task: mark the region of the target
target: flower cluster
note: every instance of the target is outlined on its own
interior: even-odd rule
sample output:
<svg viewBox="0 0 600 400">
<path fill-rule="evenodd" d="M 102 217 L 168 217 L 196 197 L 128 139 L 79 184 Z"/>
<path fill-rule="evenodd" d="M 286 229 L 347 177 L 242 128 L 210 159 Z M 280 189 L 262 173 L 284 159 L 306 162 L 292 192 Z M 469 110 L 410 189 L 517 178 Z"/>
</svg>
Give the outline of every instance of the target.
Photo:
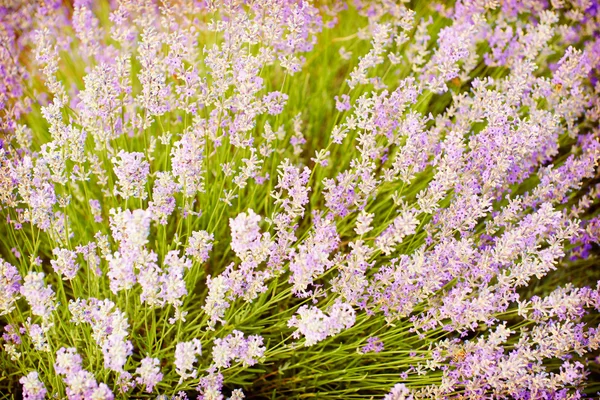
<svg viewBox="0 0 600 400">
<path fill-rule="evenodd" d="M 305 339 L 305 346 L 311 346 L 325 339 L 353 326 L 356 320 L 356 314 L 353 308 L 348 304 L 340 302 L 336 302 L 329 310 L 328 315 L 316 307 L 301 306 L 297 312 L 297 317 L 295 314 L 288 322 L 288 326 L 298 329 L 292 334 L 296 338 L 300 338 L 302 335 Z"/>
<path fill-rule="evenodd" d="M 129 326 L 126 315 L 116 308 L 115 304 L 109 300 L 100 301 L 94 298 L 85 300 L 79 299 L 69 304 L 69 310 L 72 315 L 72 321 L 76 324 L 87 323 L 91 325 L 92 331 L 92 336 L 98 345 L 102 350 L 105 368 L 113 371 L 127 379 L 130 374 L 123 369 L 127 359 L 133 350 L 131 342 L 127 339 Z"/>
<path fill-rule="evenodd" d="M 40 316 L 45 320 L 51 319 L 51 313 L 56 309 L 55 294 L 51 287 L 44 284 L 45 273 L 32 272 L 25 276 L 23 284 L 20 288 L 20 293 L 27 301 L 31 309 L 31 313 L 36 316 Z"/>
<path fill-rule="evenodd" d="M 1 259 L 0 260 L 0 276 L 1 280 L 0 295 L 0 315 L 8 314 L 13 310 L 15 306 L 14 304 L 17 299 L 20 292 L 21 284 L 21 277 L 16 267 Z"/>
<path fill-rule="evenodd" d="M 242 332 L 234 330 L 233 332 L 224 338 L 215 340 L 212 351 L 212 358 L 214 367 L 219 368 L 229 368 L 232 361 L 239 362 L 244 366 L 252 366 L 256 364 L 258 360 L 264 355 L 265 349 L 262 337 L 258 335 L 251 335 L 246 339 Z"/>
<path fill-rule="evenodd" d="M 175 365 L 177 373 L 180 377 L 180 382 L 191 377 L 194 378 L 197 376 L 197 371 L 193 364 L 197 361 L 196 355 L 202 355 L 202 347 L 201 342 L 197 339 L 193 339 L 192 341 L 186 342 L 181 342 L 176 345 L 175 356 Z"/>
<path fill-rule="evenodd" d="M 26 375 L 22 377 L 19 381 L 23 386 L 23 398 L 26 400 L 42 400 L 46 398 L 47 391 L 43 383 L 39 379 L 38 373 L 35 370 Z"/>
<path fill-rule="evenodd" d="M 156 358 L 146 357 L 141 360 L 140 366 L 136 370 L 136 382 L 140 385 L 144 386 L 147 393 L 152 393 L 156 385 L 162 380 L 164 375 L 160 371 L 160 365 L 159 367 L 160 360 Z"/>
<path fill-rule="evenodd" d="M 98 384 L 92 373 L 82 368 L 82 358 L 77 352 L 75 348 L 66 348 L 62 347 L 56 353 L 56 361 L 54 368 L 57 375 L 62 377 L 66 387 L 66 391 L 68 399 L 88 399 L 113 400 L 114 396 L 112 392 L 105 383 Z"/>
</svg>

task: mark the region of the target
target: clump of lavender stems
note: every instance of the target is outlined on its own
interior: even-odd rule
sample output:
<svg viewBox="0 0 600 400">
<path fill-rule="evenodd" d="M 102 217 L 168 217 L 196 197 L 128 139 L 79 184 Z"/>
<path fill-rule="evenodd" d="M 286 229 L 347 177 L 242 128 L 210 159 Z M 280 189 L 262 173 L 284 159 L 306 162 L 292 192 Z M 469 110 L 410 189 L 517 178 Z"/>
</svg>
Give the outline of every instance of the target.
<svg viewBox="0 0 600 400">
<path fill-rule="evenodd" d="M 515 1 L 397 2 L 378 0 L 315 2 L 300 0 L 214 1 L 90 0 L 31 2 L 8 0 L 0 4 L 0 262 L 0 393 L 17 398 L 117 399 L 370 398 L 390 399 L 574 399 L 597 396 L 600 371 L 600 274 L 598 269 L 600 125 L 600 9 L 594 1 Z"/>
</svg>

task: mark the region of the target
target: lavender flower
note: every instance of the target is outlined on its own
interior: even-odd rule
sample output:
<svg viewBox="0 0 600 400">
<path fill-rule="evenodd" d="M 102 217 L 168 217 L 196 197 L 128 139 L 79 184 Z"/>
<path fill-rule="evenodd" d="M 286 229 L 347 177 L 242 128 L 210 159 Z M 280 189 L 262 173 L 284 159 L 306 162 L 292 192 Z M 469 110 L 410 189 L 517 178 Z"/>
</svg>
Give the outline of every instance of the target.
<svg viewBox="0 0 600 400">
<path fill-rule="evenodd" d="M 145 258 L 152 257 L 144 248 L 147 243 L 152 215 L 149 211 L 141 210 L 135 210 L 133 213 L 128 210 L 124 211 L 111 209 L 111 228 L 113 237 L 119 244 L 119 251 L 108 255 L 109 269 L 108 276 L 111 280 L 110 285 L 111 291 L 115 294 L 121 290 L 131 289 L 136 281 L 135 268 L 136 264 L 145 264 L 141 261 Z"/>
<path fill-rule="evenodd" d="M 91 211 L 95 222 L 99 223 L 103 222 L 101 210 L 102 211 L 100 202 L 99 201 L 94 199 L 90 199 L 89 202 Z"/>
<path fill-rule="evenodd" d="M 288 97 L 286 94 L 279 92 L 269 92 L 263 99 L 263 101 L 267 110 L 270 115 L 277 115 L 282 112 Z"/>
<path fill-rule="evenodd" d="M 310 295 L 308 288 L 316 277 L 323 273 L 334 264 L 329 258 L 329 254 L 338 247 L 339 238 L 332 220 L 328 218 L 323 219 L 316 214 L 314 231 L 304 243 L 298 246 L 298 252 L 294 257 L 290 264 L 290 270 L 292 274 L 290 278 L 290 283 L 293 283 L 293 292 L 300 297 L 306 297 Z"/>
<path fill-rule="evenodd" d="M 247 214 L 245 213 L 241 213 L 234 219 L 230 219 L 229 226 L 230 224 L 232 238 L 231 247 L 234 252 L 239 256 L 242 257 L 249 251 L 256 250 L 260 245 L 261 237 L 260 229 L 258 224 L 261 220 L 261 217 L 256 214 L 252 209 L 249 209 Z"/>
<path fill-rule="evenodd" d="M 136 381 L 139 385 L 145 386 L 145 391 L 148 393 L 152 393 L 155 386 L 163 379 L 163 375 L 160 371 L 160 360 L 156 358 L 146 357 L 141 360 L 141 364 L 136 370 L 136 376 L 137 374 Z"/>
<path fill-rule="evenodd" d="M 92 328 L 94 338 L 97 344 L 101 348 L 104 358 L 104 367 L 125 376 L 129 375 L 124 369 L 127 358 L 132 353 L 133 349 L 131 341 L 127 340 L 129 324 L 125 314 L 115 307 L 115 304 L 109 300 L 98 300 L 93 297 L 87 300 L 79 299 L 70 302 L 69 309 L 72 315 L 72 321 L 78 324 L 85 323 L 89 323 Z"/>
<path fill-rule="evenodd" d="M 371 224 L 373 220 L 374 216 L 374 214 L 367 213 L 363 210 L 358 216 L 355 231 L 358 235 L 363 235 L 368 232 L 372 230 Z"/>
<path fill-rule="evenodd" d="M 43 383 L 39 380 L 39 376 L 37 371 L 32 371 L 25 376 L 20 378 L 19 382 L 23 385 L 23 398 L 26 400 L 42 400 L 46 398 L 47 391 Z"/>
<path fill-rule="evenodd" d="M 0 315 L 4 315 L 10 313 L 14 308 L 14 304 L 19 295 L 21 287 L 21 277 L 19 274 L 17 269 L 12 265 L 1 259 L 0 260 Z"/>
<path fill-rule="evenodd" d="M 202 351 L 201 343 L 198 339 L 194 339 L 191 341 L 177 343 L 175 353 L 175 365 L 177 374 L 180 376 L 180 383 L 190 378 L 195 378 L 198 372 L 194 366 L 197 360 L 196 356 L 201 355 Z"/>
<path fill-rule="evenodd" d="M 212 351 L 213 365 L 218 369 L 231 367 L 231 361 L 241 362 L 243 366 L 252 366 L 256 364 L 257 360 L 263 356 L 265 349 L 262 337 L 258 335 L 251 335 L 246 339 L 242 332 L 235 330 L 223 339 L 216 339 Z"/>
<path fill-rule="evenodd" d="M 111 390 L 103 383 L 98 384 L 92 374 L 82 368 L 82 360 L 75 348 L 67 348 L 61 347 L 56 354 L 56 362 L 54 366 L 55 370 L 58 375 L 63 375 L 63 380 L 67 387 L 67 398 L 74 400 L 76 399 L 89 398 L 104 400 L 113 400 L 114 396 Z"/>
<path fill-rule="evenodd" d="M 384 344 L 378 337 L 374 336 L 373 337 L 369 337 L 367 340 L 367 344 L 361 348 L 361 353 L 366 353 L 371 352 L 378 353 L 384 350 Z"/>
<path fill-rule="evenodd" d="M 209 252 L 212 250 L 213 246 L 214 235 L 209 233 L 205 231 L 194 231 L 188 240 L 188 246 L 186 249 L 185 254 L 193 258 L 199 262 L 203 263 L 207 261 L 209 257 Z"/>
<path fill-rule="evenodd" d="M 17 350 L 17 346 L 21 345 L 22 342 L 19 329 L 13 325 L 9 324 L 4 327 L 5 332 L 2 336 L 2 338 L 5 342 L 3 346 L 5 351 L 10 357 L 12 361 L 17 361 L 21 357 L 21 353 Z"/>
<path fill-rule="evenodd" d="M 296 338 L 304 337 L 305 341 L 304 345 L 308 347 L 313 345 L 327 338 L 327 337 L 336 335 L 345 329 L 347 329 L 355 324 L 356 314 L 352 307 L 347 304 L 337 301 L 329 310 L 329 316 L 316 307 L 301 306 L 297 312 L 298 316 L 294 315 L 288 322 L 288 326 L 297 328 L 292 335 Z"/>
<path fill-rule="evenodd" d="M 45 319 L 49 319 L 52 312 L 56 309 L 55 294 L 50 286 L 44 286 L 44 280 L 45 274 L 43 273 L 31 272 L 25 276 L 23 284 L 20 289 L 20 292 L 30 305 L 32 313 Z"/>
<path fill-rule="evenodd" d="M 138 209 L 132 212 L 129 210 L 121 211 L 121 209 L 110 209 L 111 219 L 110 224 L 113 238 L 120 243 L 121 248 L 134 250 L 142 247 L 148 242 L 147 238 L 149 234 L 150 224 L 152 215 L 149 211 Z"/>
<path fill-rule="evenodd" d="M 191 268 L 191 261 L 186 259 L 185 257 L 179 258 L 177 251 L 170 251 L 165 257 L 164 263 L 167 268 L 166 273 L 161 277 L 162 285 L 161 296 L 164 302 L 173 305 L 177 308 L 182 304 L 180 298 L 186 295 L 187 291 L 183 275 L 185 270 Z"/>
<path fill-rule="evenodd" d="M 341 94 L 341 99 L 338 98 L 338 96 L 335 96 L 336 105 L 336 109 L 341 112 L 345 111 L 349 111 L 351 107 L 350 104 L 350 98 L 347 94 L 343 94 L 342 96 Z"/>
<path fill-rule="evenodd" d="M 28 318 L 26 325 L 27 332 L 32 343 L 34 348 L 38 351 L 50 351 L 50 348 L 46 334 L 53 325 L 50 323 L 46 323 L 41 326 L 37 324 L 32 324 L 30 318 Z"/>
<path fill-rule="evenodd" d="M 237 389 L 233 390 L 232 394 L 229 398 L 229 400 L 241 400 L 245 398 L 245 396 L 242 390 L 240 389 Z"/>
<path fill-rule="evenodd" d="M 119 189 L 115 191 L 115 195 L 119 195 L 125 199 L 132 197 L 144 199 L 148 196 L 145 187 L 149 171 L 149 166 L 148 162 L 144 160 L 144 153 L 128 153 L 124 151 L 120 151 L 112 161 L 114 165 L 114 171 L 118 179 L 118 183 Z"/>
<path fill-rule="evenodd" d="M 200 382 L 197 390 L 201 393 L 199 397 L 203 400 L 222 400 L 223 396 L 221 391 L 223 387 L 223 383 L 224 379 L 222 374 L 214 367 L 210 367 L 208 370 L 208 375 L 204 377 L 200 378 Z"/>
<path fill-rule="evenodd" d="M 152 200 L 149 204 L 148 211 L 152 214 L 152 218 L 157 221 L 162 225 L 166 225 L 168 217 L 172 214 L 176 206 L 176 202 L 174 195 L 181 190 L 180 185 L 174 182 L 173 176 L 168 172 L 161 172 L 157 172 L 157 176 L 154 185 L 152 195 Z"/>
<path fill-rule="evenodd" d="M 77 256 L 75 252 L 67 249 L 53 248 L 53 253 L 56 258 L 55 260 L 51 260 L 50 262 L 55 272 L 61 275 L 66 279 L 71 280 L 76 276 L 79 266 L 76 261 Z"/>
<path fill-rule="evenodd" d="M 202 168 L 203 154 L 205 143 L 204 138 L 193 132 L 187 132 L 182 135 L 181 139 L 174 143 L 171 152 L 172 171 L 184 193 L 188 196 L 191 196 L 198 192 L 204 191 L 204 173 Z"/>
<path fill-rule="evenodd" d="M 411 394 L 410 390 L 403 384 L 399 383 L 394 386 L 390 392 L 390 393 L 384 396 L 384 400 L 413 400 L 414 397 Z"/>
</svg>

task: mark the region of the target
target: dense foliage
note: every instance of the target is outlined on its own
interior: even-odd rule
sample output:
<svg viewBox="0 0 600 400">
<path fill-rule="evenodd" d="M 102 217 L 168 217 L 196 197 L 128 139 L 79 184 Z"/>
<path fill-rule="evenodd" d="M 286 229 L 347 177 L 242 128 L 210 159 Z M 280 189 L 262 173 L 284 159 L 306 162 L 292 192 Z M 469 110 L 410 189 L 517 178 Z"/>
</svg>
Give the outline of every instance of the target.
<svg viewBox="0 0 600 400">
<path fill-rule="evenodd" d="M 199 398 L 204 399 L 280 398 L 491 399 L 577 399 L 598 392 L 598 367 L 600 291 L 596 246 L 600 236 L 598 166 L 600 155 L 600 6 L 592 0 L 465 0 L 454 3 L 421 1 L 367 0 L 313 2 L 301 0 L 188 0 L 38 1 L 1 0 L 0 5 L 0 297 L 0 391 L 6 398 L 47 399 Z"/>
</svg>

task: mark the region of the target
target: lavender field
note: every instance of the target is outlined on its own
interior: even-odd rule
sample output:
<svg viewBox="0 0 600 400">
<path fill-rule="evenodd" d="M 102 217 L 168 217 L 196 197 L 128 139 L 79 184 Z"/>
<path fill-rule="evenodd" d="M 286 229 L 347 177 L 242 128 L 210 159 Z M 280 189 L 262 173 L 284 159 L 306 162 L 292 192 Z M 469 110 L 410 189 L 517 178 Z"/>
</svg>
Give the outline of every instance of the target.
<svg viewBox="0 0 600 400">
<path fill-rule="evenodd" d="M 495 399 L 544 400 L 600 398 L 600 4 L 595 0 L 347 0 L 312 1 L 302 0 L 0 0 L 0 399 L 154 400 L 329 399 Z"/>
</svg>

